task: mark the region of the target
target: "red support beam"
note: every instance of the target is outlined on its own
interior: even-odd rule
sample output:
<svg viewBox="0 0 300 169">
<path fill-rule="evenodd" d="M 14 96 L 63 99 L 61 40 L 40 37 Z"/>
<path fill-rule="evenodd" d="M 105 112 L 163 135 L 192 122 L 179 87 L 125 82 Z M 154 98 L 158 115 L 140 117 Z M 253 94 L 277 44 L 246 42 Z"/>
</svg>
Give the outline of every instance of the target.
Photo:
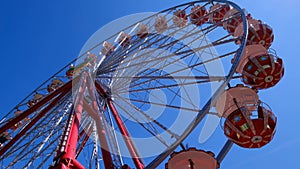
<svg viewBox="0 0 300 169">
<path fill-rule="evenodd" d="M 98 91 L 102 96 L 106 98 L 107 103 L 114 117 L 122 135 L 123 135 L 123 138 L 130 153 L 133 161 L 135 165 L 136 169 L 142 169 L 144 168 L 144 164 L 141 161 L 139 157 L 138 152 L 133 142 L 130 137 L 130 135 L 119 114 L 112 102 L 112 99 L 108 97 L 107 93 L 106 92 L 100 84 L 96 82 L 95 85 Z"/>
<path fill-rule="evenodd" d="M 114 169 L 112 157 L 109 147 L 108 142 L 106 138 L 106 131 L 104 127 L 104 120 L 100 115 L 99 109 L 95 95 L 94 89 L 93 82 L 91 78 L 89 78 L 88 81 L 88 91 L 90 96 L 92 100 L 92 106 L 91 106 L 86 102 L 88 101 L 84 101 L 84 108 L 91 117 L 95 120 L 98 134 L 99 142 L 100 140 L 101 150 L 102 154 L 105 168 L 108 169 Z"/>
<path fill-rule="evenodd" d="M 85 130 L 82 130 L 79 135 L 79 138 L 77 139 L 81 139 L 82 138 L 84 134 L 86 134 Z"/>
<path fill-rule="evenodd" d="M 131 155 L 132 159 L 133 160 L 135 165 L 137 169 L 143 169 L 144 167 L 144 166 L 139 157 L 138 152 L 135 146 L 130 137 L 130 135 L 124 123 L 119 115 L 118 111 L 116 109 L 113 104 L 111 99 L 109 98 L 108 97 L 107 102 L 109 107 L 113 115 L 120 130 L 123 136 L 123 138 Z"/>
<path fill-rule="evenodd" d="M 107 93 L 103 88 L 98 82 L 95 82 L 95 86 L 97 90 L 103 97 L 107 98 L 107 96 L 108 98 Z"/>
<path fill-rule="evenodd" d="M 64 130 L 62 134 L 62 138 L 59 144 L 56 152 L 56 156 L 54 157 L 54 161 L 58 161 L 64 153 L 65 149 L 64 146 L 65 148 L 65 137 L 67 132 L 70 132 L 67 129 L 67 124 L 68 126 L 70 122 L 73 115 L 74 107 L 73 103 L 70 112 L 69 110 L 69 115 L 67 120 L 66 123 Z"/>
<path fill-rule="evenodd" d="M 94 82 L 93 82 L 91 77 L 89 77 L 88 80 L 88 88 L 89 96 L 90 96 L 92 101 L 92 105 L 94 109 L 94 110 L 98 110 L 99 107 L 98 106 L 96 98 L 96 93 L 93 91 L 96 90 L 94 86 Z"/>
<path fill-rule="evenodd" d="M 95 120 L 98 134 L 99 141 L 100 141 L 102 156 L 104 163 L 104 165 L 106 169 L 114 169 L 112 160 L 111 153 L 110 154 L 108 143 L 106 139 L 106 133 L 104 129 L 104 127 L 101 121 L 101 118 L 93 108 L 85 101 L 84 102 L 84 109 L 89 115 L 90 116 Z"/>
<path fill-rule="evenodd" d="M 31 128 L 34 124 L 56 105 L 60 99 L 64 97 L 71 89 L 71 84 L 68 84 L 63 88 L 63 92 L 58 96 L 44 109 L 33 119 L 32 119 L 28 125 L 23 129 L 8 143 L 0 150 L 0 156 L 1 156 L 15 143 Z"/>
<path fill-rule="evenodd" d="M 84 72 L 81 77 L 81 82 L 75 102 L 75 110 L 73 118 L 71 123 L 70 132 L 68 136 L 67 142 L 66 144 L 65 153 L 60 159 L 60 165 L 65 167 L 70 168 L 84 169 L 84 167 L 75 159 L 77 144 L 78 143 L 79 129 L 83 107 L 84 94 L 86 87 L 86 75 Z"/>
<path fill-rule="evenodd" d="M 115 168 L 113 164 L 112 158 L 108 143 L 106 137 L 106 132 L 104 128 L 103 123 L 102 124 L 101 119 L 98 119 L 96 123 L 97 128 L 98 136 L 101 146 L 102 157 L 104 161 L 104 163 L 105 169 L 113 169 Z"/>
<path fill-rule="evenodd" d="M 11 120 L 6 124 L 0 128 L 0 133 L 2 133 L 7 130 L 9 129 L 17 123 L 27 117 L 32 113 L 36 111 L 37 109 L 41 107 L 63 91 L 67 90 L 65 89 L 70 89 L 72 85 L 72 81 L 69 81 L 64 85 L 53 92 L 51 93 L 40 101 L 34 105 L 30 108 L 25 111 L 21 114 L 17 116 Z"/>
<path fill-rule="evenodd" d="M 84 109 L 89 115 L 90 116 L 96 121 L 98 118 L 99 120 L 99 115 L 97 111 L 85 100 L 84 99 L 83 104 Z"/>
<path fill-rule="evenodd" d="M 91 126 L 89 127 L 87 132 L 84 131 L 86 130 L 84 130 L 80 133 L 87 133 L 86 134 L 82 142 L 79 147 L 79 150 L 78 148 L 75 158 L 76 160 L 83 149 L 87 142 L 90 137 L 91 133 L 92 135 L 93 130 L 93 126 Z M 84 134 L 82 134 L 81 138 L 83 135 Z"/>
</svg>

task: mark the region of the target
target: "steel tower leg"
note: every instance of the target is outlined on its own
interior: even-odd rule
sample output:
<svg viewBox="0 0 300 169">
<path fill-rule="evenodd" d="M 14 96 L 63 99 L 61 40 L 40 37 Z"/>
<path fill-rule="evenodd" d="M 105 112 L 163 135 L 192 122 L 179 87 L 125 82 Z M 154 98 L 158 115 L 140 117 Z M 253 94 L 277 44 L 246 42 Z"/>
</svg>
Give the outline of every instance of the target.
<svg viewBox="0 0 300 169">
<path fill-rule="evenodd" d="M 62 141 L 63 143 L 66 137 L 66 143 L 62 145 L 65 146 L 64 152 L 63 153 L 59 159 L 59 164 L 51 168 L 56 169 L 84 169 L 84 168 L 76 159 L 76 151 L 79 135 L 79 129 L 83 108 L 83 104 L 84 94 L 86 87 L 86 75 L 87 74 L 83 73 L 80 80 L 80 87 L 79 87 L 77 96 L 74 101 L 75 101 L 74 109 L 75 108 L 73 113 L 69 119 L 68 124 L 65 130 L 67 131 L 63 137 Z"/>
<path fill-rule="evenodd" d="M 107 99 L 107 102 L 110 109 L 113 115 L 120 130 L 123 136 L 123 138 L 131 155 L 135 165 L 137 169 L 143 169 L 144 167 L 144 166 L 140 159 L 136 148 L 130 137 L 130 135 L 127 129 L 119 115 L 119 114 L 113 104 L 111 99 Z"/>
<path fill-rule="evenodd" d="M 112 102 L 111 98 L 109 98 L 107 94 L 100 84 L 99 83 L 95 83 L 95 85 L 99 93 L 106 98 L 107 103 L 113 115 L 120 130 L 127 147 L 131 155 L 132 159 L 134 162 L 136 169 L 144 169 L 144 165 L 140 159 L 138 153 L 138 152 L 134 144 L 130 138 L 130 135 L 119 114 Z"/>
<path fill-rule="evenodd" d="M 95 89 L 92 82 L 91 78 L 89 76 L 88 81 L 88 88 L 89 96 L 91 97 L 92 101 L 92 105 L 91 107 L 85 99 L 84 102 L 84 108 L 87 113 L 95 120 L 97 129 L 98 137 L 99 141 L 100 141 L 102 156 L 104 163 L 105 168 L 108 169 L 114 169 L 113 163 L 112 156 L 109 150 L 109 146 L 107 140 L 105 128 L 103 123 L 105 123 L 101 116 L 100 115 L 101 111 L 100 113 L 99 109 L 95 95 L 95 93 L 93 89 Z"/>
<path fill-rule="evenodd" d="M 105 131 L 102 123 L 99 116 L 95 110 L 85 101 L 84 102 L 84 110 L 95 120 L 97 129 L 98 137 L 99 141 L 100 141 L 102 156 L 105 168 L 106 169 L 113 169 L 113 164 L 111 155 L 109 151 L 108 143 L 106 139 L 106 133 Z"/>
</svg>

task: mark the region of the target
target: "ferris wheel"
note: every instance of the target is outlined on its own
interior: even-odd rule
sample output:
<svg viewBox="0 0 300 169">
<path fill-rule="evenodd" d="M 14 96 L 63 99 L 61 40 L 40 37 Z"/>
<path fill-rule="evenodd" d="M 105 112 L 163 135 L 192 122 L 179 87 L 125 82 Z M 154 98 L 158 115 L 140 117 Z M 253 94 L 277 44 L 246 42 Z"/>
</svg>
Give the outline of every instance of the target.
<svg viewBox="0 0 300 169">
<path fill-rule="evenodd" d="M 0 168 L 71 168 L 142 169 L 162 168 L 173 169 L 179 168 L 212 169 L 220 168 L 222 162 L 233 144 L 246 148 L 259 148 L 269 143 L 272 139 L 276 130 L 277 119 L 270 107 L 259 99 L 258 91 L 272 87 L 278 83 L 284 74 L 283 62 L 270 47 L 274 39 L 272 28 L 260 20 L 255 19 L 233 2 L 222 0 L 200 0 L 179 5 L 160 12 L 132 15 L 115 21 L 96 32 L 83 49 L 82 54 L 48 79 L 27 96 L 0 120 Z M 208 116 L 218 117 L 227 142 L 218 152 L 185 146 L 191 134 Z"/>
</svg>

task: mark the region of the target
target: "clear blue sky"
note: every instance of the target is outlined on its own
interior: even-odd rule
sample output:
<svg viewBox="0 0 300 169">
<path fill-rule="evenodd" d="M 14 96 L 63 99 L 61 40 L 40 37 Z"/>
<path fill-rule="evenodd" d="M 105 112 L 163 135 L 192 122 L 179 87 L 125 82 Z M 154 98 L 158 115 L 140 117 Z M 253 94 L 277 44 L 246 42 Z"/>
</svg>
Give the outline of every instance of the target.
<svg viewBox="0 0 300 169">
<path fill-rule="evenodd" d="M 189 1 L 169 0 L 152 1 L 148 0 L 116 0 L 112 1 L 92 0 L 87 1 L 71 0 L 55 0 L 51 1 L 33 0 L 24 1 L 20 0 L 0 1 L 0 42 L 1 60 L 0 73 L 1 77 L 0 90 L 0 113 L 6 114 L 10 109 L 41 83 L 66 64 L 77 56 L 87 39 L 98 29 L 110 21 L 129 14 L 140 12 L 154 12 Z M 284 59 L 285 69 L 285 75 L 283 79 L 276 87 L 260 92 L 261 99 L 270 105 L 278 117 L 278 128 L 274 140 L 267 146 L 258 150 L 247 150 L 234 146 L 222 164 L 222 169 L 266 169 L 283 169 L 299 169 L 298 159 L 300 150 L 300 129 L 298 125 L 300 120 L 299 95 L 298 87 L 300 80 L 298 73 L 300 60 L 298 53 L 300 41 L 299 29 L 300 1 L 294 0 L 247 0 L 236 0 L 235 2 L 252 14 L 256 18 L 268 23 L 273 29 L 275 33 L 275 40 L 271 48 L 277 49 L 277 54 Z M 214 136 L 210 141 L 210 146 L 214 146 Z"/>
</svg>

